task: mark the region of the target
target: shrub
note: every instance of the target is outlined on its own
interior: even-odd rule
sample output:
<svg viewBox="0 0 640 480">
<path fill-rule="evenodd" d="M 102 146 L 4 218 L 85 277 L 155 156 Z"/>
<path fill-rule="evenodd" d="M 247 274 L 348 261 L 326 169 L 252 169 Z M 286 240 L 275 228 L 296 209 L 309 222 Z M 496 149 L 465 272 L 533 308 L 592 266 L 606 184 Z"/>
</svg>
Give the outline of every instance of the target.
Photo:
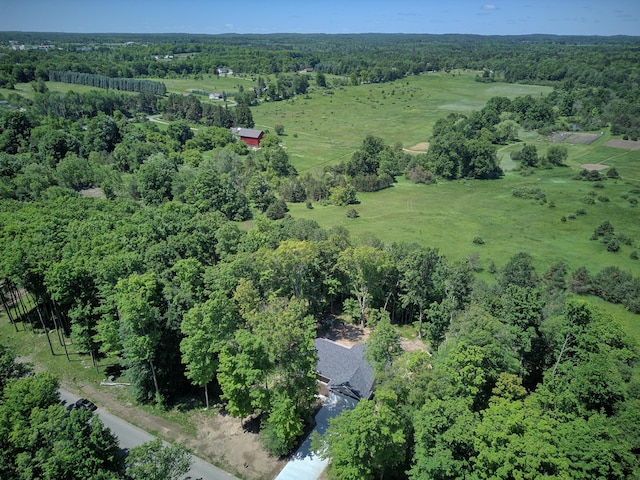
<svg viewBox="0 0 640 480">
<path fill-rule="evenodd" d="M 345 206 L 351 204 L 357 203 L 356 196 L 356 192 L 354 188 L 350 185 L 343 186 L 345 187 L 339 186 L 335 187 L 330 190 L 330 203 L 337 206 Z"/>
<path fill-rule="evenodd" d="M 618 240 L 614 238 L 608 242 L 607 246 L 607 250 L 611 252 L 618 252 L 620 249 L 620 244 Z"/>
<path fill-rule="evenodd" d="M 629 290 L 629 284 L 633 278 L 628 272 L 624 272 L 620 268 L 613 266 L 609 266 L 604 268 L 592 278 L 592 287 L 595 294 L 607 301 L 614 303 L 621 303 L 626 296 Z"/>
<path fill-rule="evenodd" d="M 538 155 L 536 146 L 524 144 L 523 148 L 519 151 L 513 152 L 510 157 L 515 161 L 519 161 L 522 168 L 533 168 L 539 165 L 540 159 Z"/>
<path fill-rule="evenodd" d="M 575 214 L 569 214 L 567 218 L 571 220 L 575 220 L 577 218 Z"/>
<path fill-rule="evenodd" d="M 360 311 L 360 307 L 357 300 L 352 298 L 344 299 L 343 306 L 343 318 L 347 321 L 356 325 L 360 323 L 360 317 L 361 313 Z"/>
<path fill-rule="evenodd" d="M 563 165 L 564 161 L 568 158 L 568 150 L 567 146 L 563 145 L 553 145 L 548 149 L 547 154 L 547 158 L 546 156 L 548 162 L 554 165 Z"/>
<path fill-rule="evenodd" d="M 633 260 L 638 260 L 638 254 L 637 250 L 635 250 L 631 252 L 630 257 Z"/>
<path fill-rule="evenodd" d="M 586 267 L 582 266 L 575 270 L 570 277 L 568 282 L 570 290 L 574 293 L 581 294 L 585 294 L 590 292 L 592 280 L 590 275 Z"/>
<path fill-rule="evenodd" d="M 630 197 L 627 199 L 631 206 L 633 207 L 637 206 L 638 202 L 638 199 L 635 197 Z"/>
<path fill-rule="evenodd" d="M 587 196 L 584 198 L 584 202 L 589 205 L 591 205 L 595 204 L 595 198 L 592 196 Z"/>
<path fill-rule="evenodd" d="M 274 126 L 274 130 L 276 134 L 280 136 L 283 135 L 285 129 L 283 125 L 279 124 L 278 124 Z"/>
<path fill-rule="evenodd" d="M 633 242 L 632 238 L 623 233 L 618 233 L 616 237 L 619 242 L 626 245 L 630 246 L 634 243 Z"/>
<path fill-rule="evenodd" d="M 271 418 L 273 414 L 261 425 L 261 439 L 265 448 L 271 455 L 279 457 L 283 456 L 289 453 L 293 447 L 297 436 L 302 433 L 303 427 L 302 422 L 294 417 L 288 417 L 287 421 L 282 421 L 278 422 Z"/>
<path fill-rule="evenodd" d="M 347 217 L 350 218 L 358 218 L 359 216 L 358 212 L 354 209 L 349 209 L 346 214 Z"/>
<path fill-rule="evenodd" d="M 512 194 L 514 197 L 526 199 L 533 199 L 541 201 L 541 203 L 546 203 L 546 195 L 544 191 L 538 187 L 524 186 L 522 187 L 517 187 L 512 190 Z"/>
<path fill-rule="evenodd" d="M 595 182 L 603 179 L 603 176 L 596 170 L 589 170 L 583 169 L 577 177 L 576 177 L 578 180 L 591 181 Z"/>
<path fill-rule="evenodd" d="M 467 259 L 467 263 L 471 269 L 475 272 L 478 272 L 482 271 L 482 267 L 480 266 L 479 259 L 479 254 L 476 252 L 471 252 L 468 257 Z"/>
<path fill-rule="evenodd" d="M 436 183 L 436 179 L 429 170 L 424 170 L 421 166 L 417 166 L 408 170 L 406 174 L 406 178 L 418 184 L 432 184 Z"/>
<path fill-rule="evenodd" d="M 562 261 L 560 261 L 551 266 L 547 272 L 545 272 L 544 278 L 548 288 L 554 290 L 563 291 L 566 289 L 566 285 L 567 265 Z"/>
<path fill-rule="evenodd" d="M 616 179 L 620 178 L 618 171 L 614 168 L 616 167 L 612 167 L 607 170 L 606 175 L 607 177 L 612 179 Z"/>
<path fill-rule="evenodd" d="M 587 213 L 587 211 L 583 208 L 581 208 L 575 211 L 576 215 L 581 216 L 586 215 Z"/>
<path fill-rule="evenodd" d="M 269 205 L 269 206 L 265 212 L 265 216 L 271 220 L 275 220 L 282 219 L 289 210 L 285 202 L 281 199 L 276 199 L 273 203 Z"/>
<path fill-rule="evenodd" d="M 610 236 L 614 236 L 614 228 L 610 221 L 606 220 L 599 225 L 595 230 L 594 228 L 594 233 L 593 238 L 596 239 L 603 237 Z"/>
<path fill-rule="evenodd" d="M 473 239 L 473 243 L 476 244 L 481 245 L 485 243 L 482 237 L 478 236 L 475 236 Z"/>
<path fill-rule="evenodd" d="M 609 197 L 603 195 L 599 195 L 598 197 L 598 201 L 605 203 L 610 201 Z"/>
<path fill-rule="evenodd" d="M 561 222 L 565 222 L 567 221 L 567 217 L 566 216 L 562 216 L 561 218 Z"/>
<path fill-rule="evenodd" d="M 369 174 L 365 175 L 359 174 L 353 177 L 352 180 L 353 187 L 358 191 L 365 192 L 375 192 L 387 188 L 393 184 L 394 178 L 387 174 L 376 175 L 378 174 Z"/>
</svg>

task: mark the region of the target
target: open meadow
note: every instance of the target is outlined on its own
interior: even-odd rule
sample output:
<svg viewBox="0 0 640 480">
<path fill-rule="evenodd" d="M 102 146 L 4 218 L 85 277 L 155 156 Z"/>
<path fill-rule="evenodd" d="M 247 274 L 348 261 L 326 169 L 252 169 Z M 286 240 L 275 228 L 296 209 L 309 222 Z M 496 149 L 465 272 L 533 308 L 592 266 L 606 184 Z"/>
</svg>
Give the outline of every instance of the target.
<svg viewBox="0 0 640 480">
<path fill-rule="evenodd" d="M 550 92 L 550 87 L 503 84 L 486 84 L 473 81 L 476 73 L 436 73 L 410 77 L 384 84 L 371 84 L 335 88 L 328 90 L 311 89 L 309 93 L 284 102 L 266 102 L 252 109 L 257 128 L 271 129 L 279 123 L 285 127 L 283 142 L 293 163 L 300 173 L 320 168 L 325 165 L 347 160 L 367 134 L 382 138 L 387 144 L 401 143 L 405 148 L 429 140 L 434 122 L 451 112 L 463 113 L 482 108 L 487 100 L 495 96 L 513 97 L 525 94 L 538 95 Z"/>
<path fill-rule="evenodd" d="M 612 138 L 606 131 L 591 145 L 565 143 L 570 151 L 566 166 L 547 170 L 542 169 L 529 176 L 522 176 L 509 155 L 526 143 L 535 144 L 541 157 L 553 143 L 535 132 L 519 131 L 520 142 L 501 148 L 497 153 L 506 175 L 498 180 L 442 181 L 435 185 L 417 185 L 401 177 L 391 188 L 378 192 L 357 194 L 360 204 L 344 207 L 316 203 L 311 210 L 304 203 L 288 204 L 293 217 L 315 220 L 324 228 L 345 227 L 355 240 L 367 241 L 376 238 L 386 243 L 411 242 L 437 248 L 451 260 L 462 260 L 476 254 L 481 277 L 491 281 L 490 265 L 501 267 L 516 253 L 525 251 L 531 254 L 540 274 L 560 260 L 566 263 L 570 272 L 583 265 L 593 274 L 610 264 L 640 276 L 640 261 L 629 258 L 632 252 L 640 250 L 640 209 L 631 202 L 640 196 L 640 151 L 614 148 L 603 145 Z M 262 104 L 253 110 L 257 127 L 268 128 L 280 123 L 286 128 L 283 140 L 292 161 L 300 173 L 348 159 L 367 134 L 379 136 L 388 144 L 402 143 L 405 148 L 429 140 L 434 121 L 453 111 L 464 113 L 480 108 L 493 96 L 541 95 L 551 91 L 546 87 L 511 84 L 487 84 L 475 82 L 472 74 L 460 75 L 433 74 L 407 78 L 388 84 L 337 88 L 332 95 L 313 90 L 308 96 L 285 102 Z M 617 231 L 632 239 L 633 246 L 623 245 L 618 253 L 608 252 L 605 244 L 590 239 L 595 228 L 607 219 Z M 629 334 L 639 339 L 639 316 L 593 297 L 589 299 L 618 319 Z M 575 180 L 583 164 L 600 164 L 616 168 L 621 178 L 592 182 Z M 545 193 L 547 203 L 513 197 L 513 188 L 538 187 Z M 355 207 L 359 218 L 348 218 L 345 212 Z M 473 243 L 477 236 L 485 243 Z"/>
<path fill-rule="evenodd" d="M 346 218 L 346 211 L 352 208 L 318 204 L 309 210 L 303 203 L 289 205 L 292 216 L 314 220 L 324 227 L 344 226 L 357 239 L 377 238 L 385 242 L 413 242 L 436 247 L 453 259 L 462 259 L 477 253 L 480 267 L 486 271 L 492 262 L 500 266 L 518 251 L 529 251 L 541 271 L 557 261 L 565 261 L 571 270 L 584 265 L 593 273 L 608 265 L 615 265 L 640 276 L 640 261 L 629 259 L 631 252 L 640 249 L 640 210 L 628 200 L 640 197 L 640 150 L 629 150 L 604 146 L 612 137 L 605 131 L 597 141 L 588 145 L 567 143 L 569 154 L 566 167 L 537 171 L 531 176 L 520 176 L 510 155 L 525 143 L 535 144 L 542 156 L 553 142 L 535 132 L 519 131 L 520 142 L 500 148 L 498 157 L 506 174 L 502 179 L 492 181 L 468 180 L 439 183 L 435 185 L 416 185 L 402 178 L 391 188 L 375 193 L 358 193 L 357 219 Z M 264 102 L 251 109 L 257 128 L 272 129 L 279 124 L 285 127 L 281 142 L 299 173 L 318 171 L 324 166 L 347 160 L 367 135 L 379 136 L 388 144 L 400 143 L 406 148 L 429 141 L 434 122 L 451 112 L 467 113 L 480 108 L 493 96 L 545 95 L 551 91 L 550 87 L 516 84 L 475 82 L 476 71 L 455 71 L 412 76 L 388 83 L 316 88 L 314 74 L 309 74 L 309 93 L 281 102 Z M 187 94 L 197 90 L 208 92 L 226 92 L 231 98 L 242 84 L 246 88 L 256 84 L 257 77 L 204 75 L 199 77 L 152 79 L 164 82 L 169 93 Z M 611 254 L 601 242 L 590 240 L 593 230 L 605 220 L 634 241 L 634 246 L 623 245 L 619 252 Z M 616 167 L 622 178 L 599 182 L 603 188 L 594 188 L 594 183 L 574 180 L 582 164 L 600 164 Z M 523 186 L 538 187 L 545 193 L 547 203 L 513 197 L 512 190 Z M 48 89 L 55 91 L 88 91 L 90 87 L 47 81 Z M 31 99 L 35 94 L 30 84 L 16 84 L 17 92 Z M 332 85 L 336 77 L 327 76 L 327 84 Z M 201 96 L 202 101 L 221 102 Z M 483 245 L 472 241 L 477 237 L 483 240 Z M 276 78 L 265 76 L 267 84 Z"/>
</svg>

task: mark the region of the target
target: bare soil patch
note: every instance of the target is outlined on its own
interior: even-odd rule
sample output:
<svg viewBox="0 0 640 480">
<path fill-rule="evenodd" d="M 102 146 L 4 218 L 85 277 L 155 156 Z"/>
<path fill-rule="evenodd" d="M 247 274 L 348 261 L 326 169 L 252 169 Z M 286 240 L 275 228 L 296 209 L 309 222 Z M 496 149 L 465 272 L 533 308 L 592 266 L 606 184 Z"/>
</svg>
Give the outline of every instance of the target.
<svg viewBox="0 0 640 480">
<path fill-rule="evenodd" d="M 321 336 L 349 348 L 355 344 L 360 343 L 365 343 L 369 337 L 371 329 L 359 327 L 361 326 L 345 323 L 340 320 L 334 320 L 334 322 L 327 332 L 323 333 Z M 417 338 L 413 339 L 408 339 L 402 338 L 401 343 L 404 352 L 409 352 L 419 350 L 424 351 L 428 351 L 427 345 L 422 340 Z"/>
<path fill-rule="evenodd" d="M 598 164 L 582 164 L 581 167 L 582 168 L 586 170 L 603 170 L 610 167 L 608 165 Z"/>
<path fill-rule="evenodd" d="M 622 149 L 635 150 L 640 149 L 640 141 L 634 141 L 618 139 L 613 139 L 608 141 L 603 145 L 611 147 Z"/>
<path fill-rule="evenodd" d="M 428 346 L 420 339 L 417 338 L 413 339 L 401 339 L 401 346 L 404 352 L 421 351 L 428 352 Z"/>
<path fill-rule="evenodd" d="M 429 146 L 429 142 L 421 142 L 409 148 L 403 148 L 403 152 L 404 151 L 408 153 L 424 153 L 428 150 Z"/>
<path fill-rule="evenodd" d="M 326 332 L 322 332 L 320 336 L 333 341 L 348 348 L 356 344 L 366 342 L 370 334 L 370 330 L 353 324 L 346 323 L 338 319 L 334 319 L 330 327 Z"/>
<path fill-rule="evenodd" d="M 560 142 L 576 144 L 588 145 L 594 142 L 601 137 L 601 134 L 578 133 L 572 132 L 558 132 L 551 135 L 550 140 L 553 142 Z"/>
<path fill-rule="evenodd" d="M 222 414 L 208 414 L 202 412 L 194 415 L 194 420 L 198 430 L 197 438 L 191 440 L 194 449 L 203 454 L 205 458 L 216 458 L 232 473 L 240 473 L 245 479 L 271 479 L 275 478 L 288 461 L 269 456 L 265 451 L 259 438 L 257 420 L 244 421 L 244 429 L 239 419 Z"/>
</svg>

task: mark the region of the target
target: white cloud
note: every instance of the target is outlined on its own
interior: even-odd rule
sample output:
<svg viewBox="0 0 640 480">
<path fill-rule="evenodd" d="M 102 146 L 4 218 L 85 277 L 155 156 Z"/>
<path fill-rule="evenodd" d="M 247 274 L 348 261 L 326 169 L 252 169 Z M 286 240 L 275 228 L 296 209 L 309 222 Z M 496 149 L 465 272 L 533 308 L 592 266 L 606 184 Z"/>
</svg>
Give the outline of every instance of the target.
<svg viewBox="0 0 640 480">
<path fill-rule="evenodd" d="M 481 7 L 482 10 L 489 10 L 487 11 L 495 10 L 497 7 L 495 5 L 491 4 L 486 4 Z"/>
<path fill-rule="evenodd" d="M 226 23 L 228 24 L 225 24 L 225 27 L 229 29 L 233 29 L 234 27 L 234 25 L 230 23 Z"/>
</svg>

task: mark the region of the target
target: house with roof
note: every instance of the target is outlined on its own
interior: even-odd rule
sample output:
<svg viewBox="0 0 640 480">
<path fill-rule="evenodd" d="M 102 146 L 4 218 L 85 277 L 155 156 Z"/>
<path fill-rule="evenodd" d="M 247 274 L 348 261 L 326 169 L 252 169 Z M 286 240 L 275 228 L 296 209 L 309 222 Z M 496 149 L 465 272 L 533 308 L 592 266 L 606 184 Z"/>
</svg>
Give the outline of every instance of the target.
<svg viewBox="0 0 640 480">
<path fill-rule="evenodd" d="M 261 130 L 259 130 L 237 127 L 231 127 L 231 132 L 241 140 L 245 142 L 248 146 L 257 148 L 260 144 L 260 142 L 265 133 Z"/>
<path fill-rule="evenodd" d="M 327 388 L 330 394 L 337 395 L 354 406 L 362 399 L 370 399 L 373 393 L 374 381 L 373 367 L 365 360 L 366 344 L 357 344 L 348 348 L 330 340 L 318 337 L 315 341 L 315 346 L 318 353 L 318 361 L 316 369 L 319 383 Z"/>
</svg>

